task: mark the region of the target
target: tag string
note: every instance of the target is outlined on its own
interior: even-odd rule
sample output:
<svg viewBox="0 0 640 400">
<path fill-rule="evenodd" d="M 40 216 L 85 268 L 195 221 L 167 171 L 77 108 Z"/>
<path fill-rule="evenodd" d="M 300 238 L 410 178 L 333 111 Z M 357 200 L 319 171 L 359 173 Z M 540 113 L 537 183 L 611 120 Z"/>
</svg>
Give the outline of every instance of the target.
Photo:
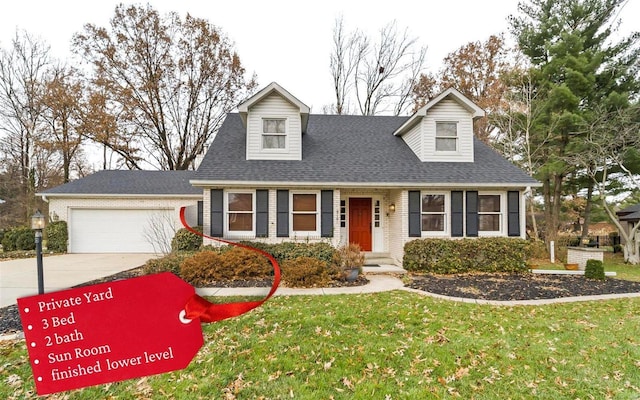
<svg viewBox="0 0 640 400">
<path fill-rule="evenodd" d="M 202 323 L 210 323 L 238 316 L 258 307 L 268 300 L 276 291 L 279 285 L 281 277 L 280 268 L 276 259 L 270 254 L 265 251 L 247 245 L 209 236 L 191 227 L 187 222 L 185 216 L 186 207 L 181 207 L 180 212 L 180 219 L 183 226 L 189 231 L 199 236 L 230 245 L 254 251 L 268 258 L 274 269 L 274 277 L 271 289 L 264 299 L 258 301 L 244 302 L 237 302 L 222 304 L 215 304 L 208 301 L 202 297 L 196 294 L 189 298 L 185 306 L 186 315 L 185 319 L 194 319 L 199 318 Z"/>
</svg>

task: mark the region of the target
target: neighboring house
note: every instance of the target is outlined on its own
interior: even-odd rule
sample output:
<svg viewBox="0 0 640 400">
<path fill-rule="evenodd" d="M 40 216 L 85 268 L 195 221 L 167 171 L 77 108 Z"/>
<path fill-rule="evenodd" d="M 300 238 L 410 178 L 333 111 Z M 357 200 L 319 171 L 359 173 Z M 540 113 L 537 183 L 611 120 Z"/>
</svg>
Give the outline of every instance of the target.
<svg viewBox="0 0 640 400">
<path fill-rule="evenodd" d="M 204 231 L 211 236 L 237 240 L 288 241 L 326 241 L 336 246 L 350 242 L 358 243 L 364 251 L 401 261 L 405 242 L 421 237 L 454 238 L 486 236 L 525 237 L 524 193 L 529 188 L 540 184 L 473 136 L 473 121 L 485 112 L 455 89 L 448 89 L 431 100 L 411 117 L 375 116 L 313 115 L 307 106 L 276 83 L 272 83 L 238 106 L 238 112 L 228 115 L 198 169 L 188 178 L 195 191 L 182 200 L 184 205 L 193 205 L 197 200 L 192 194 L 199 193 Z M 85 200 L 96 202 L 112 197 L 105 190 L 97 198 Z M 43 193 L 53 202 L 53 191 L 65 192 L 64 186 Z M 66 209 L 78 207 L 67 203 L 69 199 L 56 198 L 65 203 Z M 72 233 L 78 221 L 69 218 Z M 81 188 L 88 177 L 76 182 Z M 84 204 L 91 209 L 104 209 Z"/>
<path fill-rule="evenodd" d="M 633 228 L 640 220 L 640 203 L 615 212 L 622 226 L 625 228 L 627 233 L 630 233 Z M 622 236 L 622 244 L 625 244 L 624 239 Z"/>
</svg>

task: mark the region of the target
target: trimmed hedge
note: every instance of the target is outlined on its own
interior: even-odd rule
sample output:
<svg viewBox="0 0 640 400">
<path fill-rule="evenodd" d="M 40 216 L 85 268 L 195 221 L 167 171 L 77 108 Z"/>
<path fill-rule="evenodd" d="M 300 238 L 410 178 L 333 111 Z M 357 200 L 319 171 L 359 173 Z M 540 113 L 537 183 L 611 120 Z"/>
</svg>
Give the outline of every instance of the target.
<svg viewBox="0 0 640 400">
<path fill-rule="evenodd" d="M 45 228 L 45 234 L 47 238 L 47 250 L 55 252 L 67 252 L 68 234 L 68 230 L 66 221 L 55 221 L 48 224 Z"/>
<path fill-rule="evenodd" d="M 527 272 L 526 262 L 529 252 L 529 242 L 523 239 L 505 238 L 478 238 L 457 240 L 443 239 L 422 239 L 414 240 L 405 244 L 404 249 L 403 267 L 409 271 L 448 274 L 474 272 Z"/>
<path fill-rule="evenodd" d="M 324 242 L 311 243 L 301 242 L 285 242 L 272 244 L 261 242 L 244 241 L 239 243 L 241 243 L 264 251 L 272 255 L 277 260 L 279 264 L 287 260 L 291 260 L 300 257 L 309 257 L 318 259 L 326 262 L 331 263 L 336 253 L 336 249 L 331 244 Z"/>
<path fill-rule="evenodd" d="M 594 259 L 588 259 L 586 263 L 585 272 L 585 278 L 590 279 L 605 280 L 605 275 L 604 266 L 602 261 Z"/>
</svg>

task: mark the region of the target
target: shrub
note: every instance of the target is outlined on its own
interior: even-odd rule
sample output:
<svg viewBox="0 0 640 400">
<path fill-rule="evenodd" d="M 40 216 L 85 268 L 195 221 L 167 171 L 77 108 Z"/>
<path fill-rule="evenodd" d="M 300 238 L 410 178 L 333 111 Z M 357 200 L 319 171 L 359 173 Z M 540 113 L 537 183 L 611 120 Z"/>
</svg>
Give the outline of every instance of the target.
<svg viewBox="0 0 640 400">
<path fill-rule="evenodd" d="M 336 250 L 331 244 L 324 242 L 309 243 L 299 242 L 285 242 L 273 244 L 269 244 L 262 242 L 243 241 L 241 243 L 270 253 L 279 263 L 300 257 L 310 257 L 319 259 L 328 263 L 331 263 Z"/>
<path fill-rule="evenodd" d="M 478 238 L 457 240 L 443 239 L 422 239 L 414 240 L 405 244 L 403 264 L 404 268 L 411 271 L 447 274 L 471 272 L 526 272 L 526 262 L 528 251 L 528 242 L 522 239 L 504 238 Z"/>
<path fill-rule="evenodd" d="M 528 258 L 539 259 L 549 259 L 549 254 L 545 242 L 540 240 L 529 240 L 528 249 Z"/>
<path fill-rule="evenodd" d="M 10 230 L 5 233 L 2 242 L 4 252 L 5 251 L 28 250 L 35 250 L 35 236 L 34 231 L 27 227 L 18 227 Z"/>
<path fill-rule="evenodd" d="M 585 278 L 590 279 L 604 280 L 605 278 L 604 266 L 602 261 L 594 259 L 589 259 L 586 264 L 585 271 Z"/>
<path fill-rule="evenodd" d="M 48 250 L 55 252 L 67 252 L 68 230 L 66 221 L 55 221 L 48 224 L 45 228 L 45 234 L 47 238 L 47 246 Z"/>
<path fill-rule="evenodd" d="M 148 260 L 145 264 L 143 268 L 144 273 L 149 274 L 165 272 L 171 272 L 177 275 L 181 276 L 180 269 L 181 263 L 192 253 L 182 252 L 174 252 L 160 258 L 152 259 Z"/>
<path fill-rule="evenodd" d="M 221 261 L 220 265 L 216 267 L 215 275 L 217 280 L 252 279 L 262 279 L 272 276 L 273 268 L 270 262 L 265 256 L 254 251 L 234 246 L 225 251 L 221 255 Z"/>
<path fill-rule="evenodd" d="M 173 252 L 180 251 L 194 251 L 199 249 L 202 245 L 203 241 L 203 237 L 196 234 L 190 231 L 185 228 L 180 228 L 176 233 L 171 243 L 171 247 Z M 202 227 L 195 227 L 194 229 L 202 233 Z"/>
<path fill-rule="evenodd" d="M 327 262 L 316 258 L 303 256 L 292 259 L 285 260 L 281 265 L 283 283 L 289 287 L 314 287 L 325 286 L 334 279 L 336 272 Z"/>
<path fill-rule="evenodd" d="M 348 270 L 353 268 L 357 268 L 361 273 L 365 258 L 359 245 L 354 243 L 349 243 L 351 244 L 341 246 L 334 254 L 332 262 L 338 268 L 343 271 Z"/>
<path fill-rule="evenodd" d="M 184 259 L 180 266 L 180 276 L 186 281 L 195 286 L 205 285 L 214 280 L 216 280 L 215 272 L 217 267 L 221 262 L 221 255 L 215 251 L 205 250 L 197 253 L 190 257 Z"/>
</svg>

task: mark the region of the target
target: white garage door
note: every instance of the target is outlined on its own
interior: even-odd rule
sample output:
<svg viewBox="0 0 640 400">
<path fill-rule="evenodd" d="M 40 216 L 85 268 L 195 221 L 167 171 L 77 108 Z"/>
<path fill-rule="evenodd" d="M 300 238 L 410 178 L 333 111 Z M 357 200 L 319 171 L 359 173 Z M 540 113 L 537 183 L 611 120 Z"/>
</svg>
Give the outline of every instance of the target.
<svg viewBox="0 0 640 400">
<path fill-rule="evenodd" d="M 71 209 L 69 221 L 69 252 L 74 253 L 147 253 L 162 252 L 169 248 L 174 232 L 172 220 L 174 211 L 165 209 Z"/>
</svg>

